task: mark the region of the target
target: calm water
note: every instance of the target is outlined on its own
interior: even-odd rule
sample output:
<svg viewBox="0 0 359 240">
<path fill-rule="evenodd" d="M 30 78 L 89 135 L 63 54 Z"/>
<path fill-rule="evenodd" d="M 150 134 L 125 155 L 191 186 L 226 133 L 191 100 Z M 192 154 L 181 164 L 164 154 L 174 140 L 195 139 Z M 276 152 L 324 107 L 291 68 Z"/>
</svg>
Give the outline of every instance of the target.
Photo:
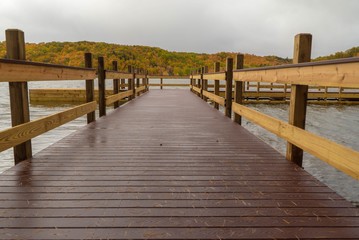
<svg viewBox="0 0 359 240">
<path fill-rule="evenodd" d="M 308 108 L 306 129 L 312 132 L 359 151 L 359 105 L 309 105 Z M 310 173 L 347 199 L 353 202 L 354 204 L 359 205 L 359 181 L 353 179 L 308 154 L 304 154 L 304 168 Z M 36 153 L 66 136 L 75 131 L 86 124 L 86 118 L 82 117 L 42 135 L 32 140 L 33 152 Z M 249 122 L 244 119 L 243 126 L 284 155 L 285 153 L 286 142 L 265 130 Z M 11 126 L 10 119 L 10 115 L 8 89 L 8 83 L 0 83 L 0 131 Z M 266 104 L 250 104 L 249 107 L 283 120 L 287 121 L 288 113 L 288 104 L 278 104 L 274 105 Z M 64 81 L 59 83 L 53 82 L 37 82 L 29 84 L 29 88 L 84 88 L 84 81 Z M 70 107 L 69 105 L 55 106 L 31 105 L 31 119 L 34 119 L 64 110 Z M 12 149 L 0 153 L 0 173 L 13 165 L 12 153 Z M 188 83 L 188 79 L 178 82 Z M 109 88 L 113 87 L 109 84 Z"/>
</svg>

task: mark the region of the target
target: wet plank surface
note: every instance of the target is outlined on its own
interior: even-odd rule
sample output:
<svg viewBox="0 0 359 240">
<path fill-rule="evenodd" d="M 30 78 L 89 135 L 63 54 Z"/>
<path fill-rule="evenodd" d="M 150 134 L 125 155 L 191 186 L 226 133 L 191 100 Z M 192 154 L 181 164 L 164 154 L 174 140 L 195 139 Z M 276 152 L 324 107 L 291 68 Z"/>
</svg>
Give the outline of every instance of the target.
<svg viewBox="0 0 359 240">
<path fill-rule="evenodd" d="M 300 168 L 286 161 L 283 156 L 198 98 L 187 90 L 151 90 L 151 91 L 104 117 L 72 134 L 34 156 L 31 162 L 25 161 L 0 175 L 0 239 L 316 239 L 359 239 L 359 211 L 341 197 Z"/>
</svg>

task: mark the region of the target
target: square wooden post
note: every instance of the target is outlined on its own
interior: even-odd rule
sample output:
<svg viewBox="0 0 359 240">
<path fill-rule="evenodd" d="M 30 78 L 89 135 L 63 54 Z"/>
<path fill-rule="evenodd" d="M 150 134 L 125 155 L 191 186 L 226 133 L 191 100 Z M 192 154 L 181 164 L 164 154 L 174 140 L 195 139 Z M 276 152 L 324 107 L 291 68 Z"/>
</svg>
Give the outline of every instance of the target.
<svg viewBox="0 0 359 240">
<path fill-rule="evenodd" d="M 131 70 L 133 74 L 133 78 L 131 80 L 132 91 L 133 91 L 132 95 L 132 99 L 135 99 L 136 97 L 136 84 L 135 86 L 136 80 L 136 72 L 134 66 L 132 66 L 132 70 Z"/>
<path fill-rule="evenodd" d="M 98 57 L 98 83 L 99 101 L 99 116 L 101 117 L 106 115 L 106 103 L 105 94 L 106 90 L 105 87 L 105 83 L 106 75 L 104 67 L 104 58 L 102 57 Z"/>
<path fill-rule="evenodd" d="M 132 79 L 128 78 L 130 79 L 127 79 L 128 83 L 127 84 L 127 90 L 132 90 Z M 130 64 L 128 67 L 128 73 L 132 73 L 132 67 Z M 132 95 L 128 97 L 128 100 L 132 100 Z"/>
<path fill-rule="evenodd" d="M 290 103 L 289 116 L 289 124 L 300 128 L 305 129 L 306 113 L 307 103 L 308 89 L 308 85 L 302 85 L 292 84 L 291 87 Z M 293 63 L 310 62 L 311 58 L 312 34 L 299 34 L 295 36 L 294 47 Z M 302 166 L 303 156 L 303 150 L 296 146 L 288 142 L 287 145 L 286 158 L 290 161 L 295 162 L 297 165 Z"/>
<path fill-rule="evenodd" d="M 113 79 L 113 94 L 115 94 L 119 93 L 119 79 Z M 117 61 L 113 61 L 112 63 L 112 67 L 114 71 L 118 71 L 118 65 Z M 117 102 L 114 102 L 114 109 L 115 109 L 119 107 L 119 101 L 115 101 Z"/>
<path fill-rule="evenodd" d="M 28 82 L 9 82 L 10 103 L 11 115 L 12 126 L 14 127 L 21 124 L 26 123 L 30 121 L 29 105 L 28 92 Z M 6 41 L 7 59 L 23 60 L 27 59 L 26 58 L 25 45 L 24 32 L 20 30 L 16 29 L 7 29 L 6 32 Z M 32 157 L 32 151 L 31 140 L 30 140 L 18 145 L 13 148 L 14 152 L 14 158 L 15 164 Z"/>
<path fill-rule="evenodd" d="M 225 97 L 226 101 L 225 106 L 225 115 L 230 118 L 231 118 L 232 114 L 232 90 L 233 82 L 232 84 L 233 78 L 233 58 L 227 58 L 226 63 L 226 88 Z"/>
<path fill-rule="evenodd" d="M 94 93 L 94 81 L 93 79 L 90 79 L 86 80 L 86 102 L 91 102 L 95 100 Z M 92 53 L 85 53 L 85 67 L 88 68 L 92 68 Z M 87 122 L 88 124 L 94 121 L 95 121 L 95 111 L 94 111 L 87 114 Z"/>
<path fill-rule="evenodd" d="M 203 75 L 204 74 L 208 73 L 208 66 L 205 66 L 203 69 L 203 73 L 202 75 L 203 79 L 203 86 L 202 95 L 202 99 L 207 102 L 208 98 L 203 95 L 203 91 L 208 91 L 208 80 L 203 77 Z"/>
<path fill-rule="evenodd" d="M 218 80 L 214 80 L 214 94 L 218 96 L 219 96 L 220 90 L 220 81 Z M 217 61 L 214 65 L 214 72 L 216 73 L 220 71 L 220 63 L 218 62 Z M 219 109 L 219 105 L 216 101 L 214 104 L 214 108 L 218 110 Z"/>
<path fill-rule="evenodd" d="M 243 100 L 243 82 L 241 81 L 235 81 L 235 93 L 234 102 L 239 103 L 237 104 L 242 104 Z M 236 70 L 241 69 L 243 69 L 244 61 L 244 55 L 242 54 L 237 54 L 236 57 Z M 234 113 L 234 121 L 240 125 L 241 125 L 242 121 L 242 119 L 240 115 L 236 113 Z"/>
</svg>

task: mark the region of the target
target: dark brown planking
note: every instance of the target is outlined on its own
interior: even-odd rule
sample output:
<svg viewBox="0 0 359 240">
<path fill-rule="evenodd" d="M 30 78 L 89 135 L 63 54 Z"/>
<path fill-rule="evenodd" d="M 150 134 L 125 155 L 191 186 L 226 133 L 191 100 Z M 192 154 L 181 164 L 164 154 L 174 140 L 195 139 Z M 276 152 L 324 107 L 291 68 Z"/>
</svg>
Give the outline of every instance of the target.
<svg viewBox="0 0 359 240">
<path fill-rule="evenodd" d="M 295 239 L 299 238 L 354 239 L 358 234 L 359 210 L 297 166 L 290 162 L 270 147 L 187 90 L 152 90 L 65 138 L 34 156 L 31 162 L 27 160 L 0 175 L 0 239 L 175 239 Z"/>
</svg>

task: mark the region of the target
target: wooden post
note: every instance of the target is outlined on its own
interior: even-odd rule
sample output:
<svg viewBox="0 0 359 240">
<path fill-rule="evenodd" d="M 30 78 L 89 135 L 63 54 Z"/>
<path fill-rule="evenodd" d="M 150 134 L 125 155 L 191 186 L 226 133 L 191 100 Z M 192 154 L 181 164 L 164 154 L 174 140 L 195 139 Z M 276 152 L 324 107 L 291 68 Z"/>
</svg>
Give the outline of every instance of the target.
<svg viewBox="0 0 359 240">
<path fill-rule="evenodd" d="M 148 70 L 146 70 L 145 73 L 145 85 L 146 91 L 149 91 L 149 81 L 148 74 Z"/>
<path fill-rule="evenodd" d="M 132 99 L 135 99 L 136 97 L 136 87 L 135 83 L 136 79 L 136 74 L 134 66 L 133 65 L 131 70 L 133 74 L 133 79 L 132 77 L 131 81 L 132 79 L 131 84 L 133 92 L 132 95 Z"/>
<path fill-rule="evenodd" d="M 140 80 L 138 77 L 136 80 L 136 88 L 139 88 L 140 86 Z M 136 72 L 137 74 L 141 74 L 140 69 L 137 69 Z M 138 96 L 141 94 L 138 92 L 137 95 Z"/>
<path fill-rule="evenodd" d="M 233 82 L 232 84 L 233 78 L 233 58 L 227 58 L 226 63 L 226 88 L 225 97 L 226 101 L 225 106 L 225 115 L 230 118 L 231 118 L 232 112 L 232 90 Z"/>
<path fill-rule="evenodd" d="M 94 93 L 94 81 L 93 79 L 90 79 L 86 80 L 86 102 L 91 102 L 95 100 Z M 85 53 L 85 67 L 88 68 L 92 68 L 92 53 Z M 87 122 L 88 124 L 94 121 L 95 121 L 95 111 L 94 111 L 87 114 Z"/>
<path fill-rule="evenodd" d="M 242 104 L 243 100 L 243 82 L 241 81 L 235 81 L 235 93 L 234 102 L 239 103 L 237 104 Z M 244 61 L 244 55 L 242 54 L 237 54 L 236 57 L 236 69 L 243 69 Z M 240 115 L 236 113 L 234 115 L 234 121 L 240 125 L 241 125 L 242 121 L 241 115 Z"/>
<path fill-rule="evenodd" d="M 127 79 L 127 83 L 128 81 L 127 86 L 127 90 L 132 90 L 132 80 L 131 79 Z M 132 73 L 132 67 L 130 64 L 128 67 L 128 73 Z M 132 96 L 130 96 L 129 95 L 128 100 L 131 100 L 132 98 Z"/>
<path fill-rule="evenodd" d="M 201 88 L 201 76 L 198 80 L 197 78 L 197 87 L 200 88 Z M 201 75 L 201 68 L 198 69 L 198 74 Z M 197 93 L 197 96 L 201 97 L 201 94 L 199 93 Z"/>
<path fill-rule="evenodd" d="M 99 116 L 101 117 L 106 115 L 106 109 L 105 90 L 105 81 L 106 77 L 104 65 L 104 58 L 102 57 L 98 57 L 98 78 L 99 104 Z"/>
<path fill-rule="evenodd" d="M 203 87 L 202 94 L 203 100 L 207 102 L 208 98 L 204 96 L 203 95 L 203 91 L 208 91 L 208 81 L 207 79 L 203 79 Z M 203 74 L 208 73 L 208 66 L 205 66 L 203 69 Z"/>
<path fill-rule="evenodd" d="M 215 95 L 219 95 L 220 87 L 220 81 L 218 80 L 214 80 L 214 93 Z M 220 62 L 216 62 L 214 65 L 214 72 L 216 73 L 220 71 Z M 214 108 L 218 110 L 219 108 L 219 104 L 215 102 L 214 104 Z"/>
<path fill-rule="evenodd" d="M 200 78 L 200 96 L 203 100 L 204 98 L 203 94 L 204 82 L 203 75 L 205 71 L 205 67 L 201 67 Z"/>
<path fill-rule="evenodd" d="M 163 78 L 161 78 L 160 81 L 160 87 L 161 91 L 163 88 L 162 84 L 163 86 Z"/>
<path fill-rule="evenodd" d="M 12 125 L 13 127 L 30 121 L 29 105 L 28 94 L 28 86 L 27 82 L 9 82 L 10 104 Z M 24 32 L 20 30 L 14 29 L 7 29 L 6 32 L 6 43 L 7 57 L 8 59 L 25 60 L 26 58 L 25 45 Z M 13 148 L 14 152 L 14 158 L 15 164 L 32 157 L 32 151 L 31 140 L 30 140 L 18 145 Z"/>
<path fill-rule="evenodd" d="M 308 89 L 308 85 L 293 85 L 292 83 L 291 90 L 290 104 L 289 117 L 289 124 L 304 129 L 305 127 L 306 113 L 307 101 Z M 311 60 L 311 56 L 312 34 L 299 34 L 295 36 L 294 47 L 293 64 L 297 63 L 308 62 Z M 286 156 L 287 160 L 294 162 L 298 165 L 302 167 L 303 150 L 292 144 L 288 142 Z"/>
<path fill-rule="evenodd" d="M 121 90 L 125 90 L 125 87 L 126 83 L 125 79 L 122 79 L 120 80 L 121 84 Z"/>
<path fill-rule="evenodd" d="M 115 94 L 119 93 L 119 79 L 113 79 L 113 94 Z M 118 66 L 117 61 L 113 61 L 112 63 L 112 67 L 114 71 L 118 71 Z M 119 101 L 115 101 L 117 102 L 114 102 L 114 109 L 118 108 L 119 106 Z"/>
</svg>

